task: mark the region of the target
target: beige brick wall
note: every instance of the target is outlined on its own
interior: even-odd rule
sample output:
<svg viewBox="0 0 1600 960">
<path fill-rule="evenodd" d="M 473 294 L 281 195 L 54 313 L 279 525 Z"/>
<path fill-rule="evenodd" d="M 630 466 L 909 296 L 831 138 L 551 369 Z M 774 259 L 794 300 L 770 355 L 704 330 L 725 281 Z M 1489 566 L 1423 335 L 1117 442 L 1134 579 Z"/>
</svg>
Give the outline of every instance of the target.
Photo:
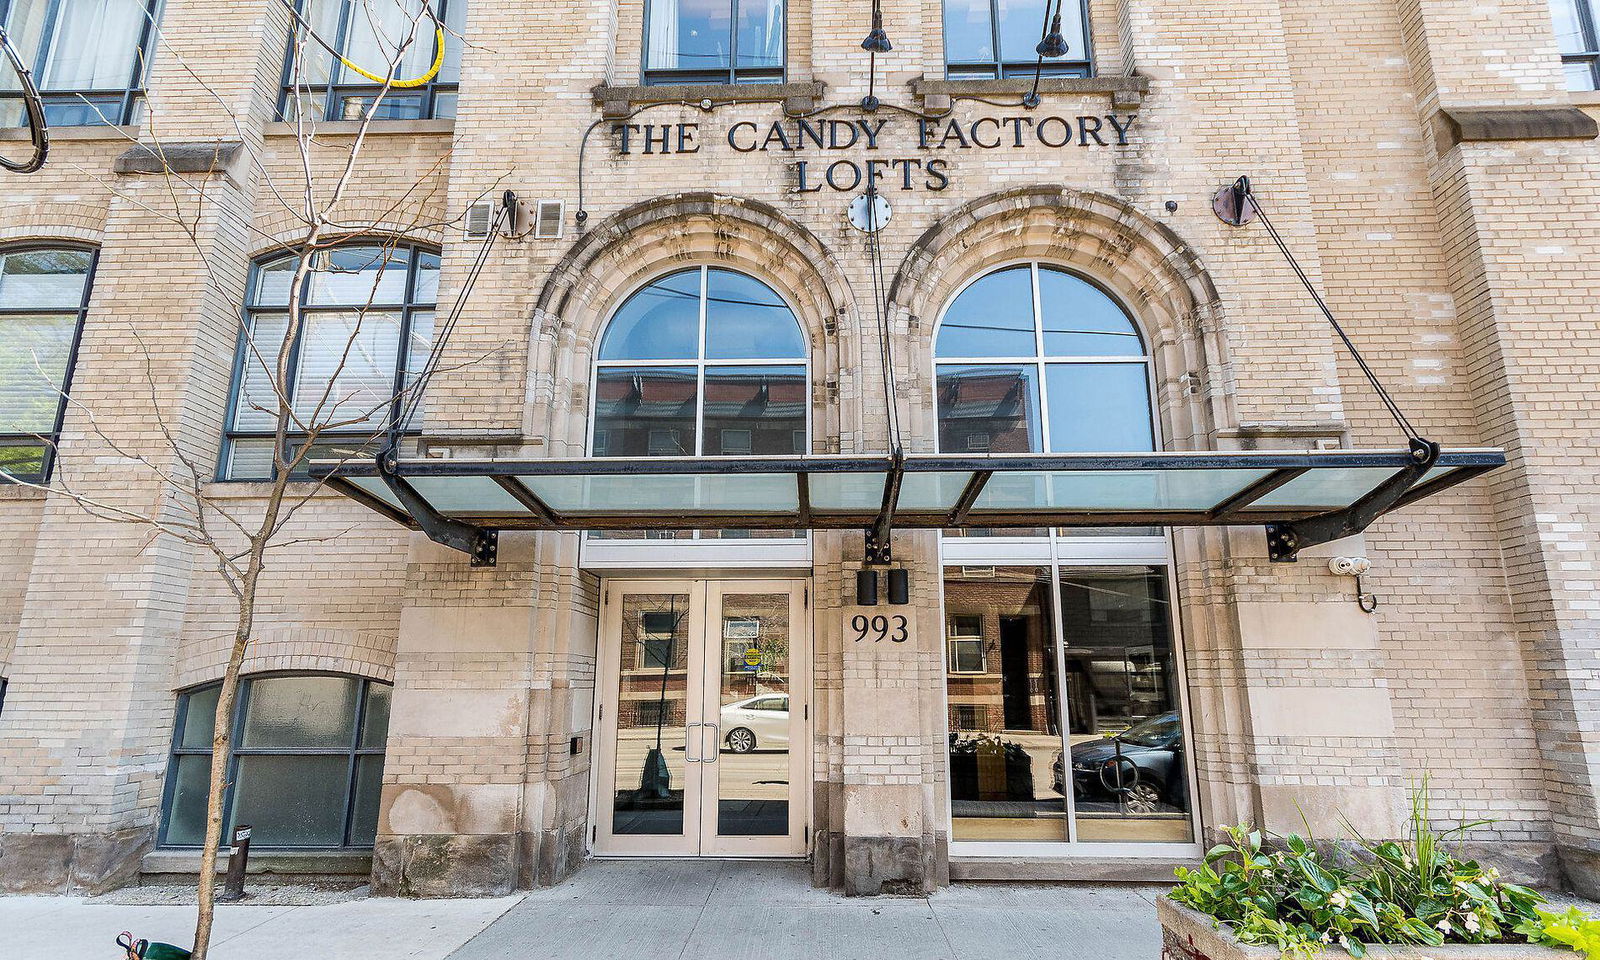
<svg viewBox="0 0 1600 960">
<path fill-rule="evenodd" d="M 1212 192 L 1250 174 L 1277 224 L 1390 388 L 1427 435 L 1453 445 L 1505 445 L 1514 467 L 1378 523 L 1364 538 L 1380 608 L 1368 618 L 1316 558 L 1291 568 L 1266 563 L 1260 530 L 1180 533 L 1175 539 L 1202 811 L 1207 828 L 1248 816 L 1285 829 L 1300 801 L 1393 828 L 1409 781 L 1431 772 L 1441 819 L 1494 817 L 1481 838 L 1570 848 L 1569 867 L 1600 847 L 1594 695 L 1596 522 L 1597 241 L 1600 147 L 1570 140 L 1437 145 L 1437 110 L 1566 105 L 1545 0 L 1351 0 L 1337 4 L 1091 0 L 1097 72 L 1150 81 L 1136 108 L 1115 107 L 1110 91 L 1047 94 L 1039 111 L 958 99 L 953 118 L 1135 115 L 1129 146 L 916 150 L 911 118 L 890 108 L 882 156 L 948 160 L 949 189 L 893 189 L 882 254 L 894 285 L 895 385 L 912 450 L 933 448 L 931 333 L 943 305 L 966 278 L 1011 258 L 1071 263 L 1123 296 L 1152 337 L 1163 436 L 1171 449 L 1398 444 L 1399 434 L 1261 229 L 1231 230 L 1210 214 Z M 576 226 L 580 145 L 601 114 L 590 88 L 638 83 L 643 2 L 560 4 L 482 0 L 470 5 L 459 114 L 453 125 L 376 124 L 337 218 L 442 247 L 441 311 L 459 298 L 476 249 L 454 221 L 471 201 L 506 190 L 568 203 L 562 240 L 500 242 L 464 311 L 430 398 L 426 432 L 435 455 L 582 455 L 587 436 L 589 364 L 604 321 L 633 286 L 678 265 L 717 261 L 759 274 L 793 302 L 813 344 L 814 451 L 882 450 L 886 423 L 865 238 L 843 222 L 844 192 L 794 193 L 796 156 L 728 149 L 728 125 L 779 120 L 782 107 L 744 89 L 711 112 L 684 102 L 644 106 L 631 123 L 700 123 L 702 150 L 692 156 L 619 155 L 608 122 L 593 127 L 583 159 L 585 224 Z M 435 893 L 450 879 L 425 875 L 425 837 L 451 837 L 452 856 L 500 863 L 485 890 L 558 878 L 581 845 L 589 756 L 567 754 L 592 686 L 598 581 L 578 571 L 574 536 L 520 537 L 485 571 L 330 494 L 298 516 L 295 534 L 344 533 L 278 553 L 265 582 L 249 670 L 341 670 L 397 683 L 378 878 L 392 890 Z M 115 457 L 88 417 L 121 446 L 159 449 L 158 414 L 208 470 L 216 457 L 248 261 L 297 236 L 304 168 L 328 191 L 353 143 L 347 125 L 325 125 L 307 151 L 275 118 L 286 21 L 273 5 L 245 18 L 219 0 L 172 0 L 153 61 L 150 122 L 123 135 L 62 135 L 40 175 L 4 179 L 0 242 L 57 237 L 99 242 L 103 250 L 65 433 L 62 476 L 76 487 L 141 508 L 161 504 L 161 485 Z M 230 598 L 200 553 L 88 518 L 63 496 L 0 495 L 0 667 L 12 681 L 0 746 L 0 836 L 116 834 L 138 848 L 157 817 L 175 691 L 219 675 L 234 617 Z M 894 836 L 926 846 L 925 885 L 942 879 L 944 714 L 936 592 L 918 590 L 916 638 L 893 663 L 864 659 L 836 636 L 855 538 L 817 538 L 815 819 L 819 881 L 842 883 L 855 839 Z M 824 119 L 854 119 L 867 89 L 864 5 L 790 0 L 788 81 L 826 83 Z M 908 81 L 943 76 L 937 0 L 885 0 L 894 53 L 881 59 L 874 90 L 888 103 L 920 110 Z M 243 140 L 247 159 L 201 185 L 111 174 L 126 137 L 180 141 Z M 1366 706 L 1361 723 L 1332 736 L 1306 717 Z M 933 538 L 904 538 L 903 555 L 933 577 Z M 213 484 L 207 490 L 248 513 L 260 487 Z M 883 697 L 906 723 L 887 733 L 869 728 Z M 463 715 L 429 729 L 447 702 Z M 1014 104 L 1019 89 L 982 95 Z"/>
</svg>

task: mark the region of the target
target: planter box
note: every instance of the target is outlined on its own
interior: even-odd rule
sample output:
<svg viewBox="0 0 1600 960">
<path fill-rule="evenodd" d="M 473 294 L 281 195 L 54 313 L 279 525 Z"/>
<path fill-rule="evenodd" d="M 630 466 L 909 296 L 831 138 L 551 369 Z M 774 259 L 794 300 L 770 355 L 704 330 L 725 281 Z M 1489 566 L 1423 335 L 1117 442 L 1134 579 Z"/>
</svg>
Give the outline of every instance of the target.
<svg viewBox="0 0 1600 960">
<path fill-rule="evenodd" d="M 1242 944 L 1227 930 L 1220 928 L 1212 918 L 1163 897 L 1157 901 L 1158 917 L 1162 927 L 1163 944 L 1161 960 L 1279 960 L 1279 953 L 1274 947 Z M 1382 946 L 1368 945 L 1367 956 L 1376 960 L 1580 960 L 1581 956 L 1574 952 L 1524 944 L 1478 945 L 1451 944 L 1439 947 Z M 1344 950 L 1336 945 L 1322 954 L 1327 960 L 1350 960 Z"/>
</svg>

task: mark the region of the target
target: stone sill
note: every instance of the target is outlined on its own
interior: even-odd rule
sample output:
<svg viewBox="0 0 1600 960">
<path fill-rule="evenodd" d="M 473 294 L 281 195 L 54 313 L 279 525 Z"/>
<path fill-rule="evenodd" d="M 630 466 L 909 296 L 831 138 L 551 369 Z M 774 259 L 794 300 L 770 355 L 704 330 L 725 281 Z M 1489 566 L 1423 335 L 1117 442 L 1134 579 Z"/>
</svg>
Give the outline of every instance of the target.
<svg viewBox="0 0 1600 960">
<path fill-rule="evenodd" d="M 1600 123 L 1577 106 L 1557 107 L 1531 105 L 1484 108 L 1456 108 L 1440 109 L 1434 116 L 1434 125 L 1438 148 L 1443 152 L 1465 142 L 1541 141 L 1548 140 L 1591 140 L 1600 135 Z"/>
<path fill-rule="evenodd" d="M 248 858 L 247 875 L 275 874 L 296 875 L 365 875 L 371 873 L 372 853 L 363 851 L 252 851 Z M 146 874 L 198 874 L 202 856 L 198 850 L 157 850 L 146 854 L 141 861 L 141 873 Z M 229 857 L 225 850 L 218 854 L 216 867 L 219 873 L 226 870 Z"/>
<path fill-rule="evenodd" d="M 0 502 L 11 501 L 43 501 L 49 496 L 49 491 L 32 486 L 6 481 L 8 482 L 0 482 Z"/>
<path fill-rule="evenodd" d="M 1106 76 L 1085 78 L 1063 77 L 1046 77 L 1039 81 L 1040 94 L 1087 95 L 1110 95 L 1114 109 L 1133 110 L 1139 107 L 1150 86 L 1149 78 L 1140 76 Z M 1006 95 L 1024 96 L 1033 89 L 1032 78 L 1016 78 L 973 80 L 934 80 L 919 78 L 910 83 L 913 94 L 926 101 L 933 97 L 983 96 Z"/>
<path fill-rule="evenodd" d="M 951 879 L 958 881 L 1069 881 L 1107 883 L 1150 883 L 1173 884 L 1175 868 L 1194 866 L 1194 859 L 1149 858 L 1144 859 L 1065 857 L 1050 859 L 1026 858 L 966 857 L 952 855 L 949 866 Z"/>
<path fill-rule="evenodd" d="M 826 85 L 820 82 L 805 83 L 750 83 L 616 86 L 601 84 L 591 88 L 593 102 L 601 107 L 603 118 L 622 119 L 639 107 L 652 104 L 675 103 L 697 104 L 707 100 L 717 103 L 783 100 L 786 112 L 795 113 L 812 110 L 825 94 Z"/>
<path fill-rule="evenodd" d="M 141 128 L 133 125 L 115 126 L 98 124 L 79 126 L 53 126 L 48 129 L 49 138 L 52 143 L 67 141 L 110 141 L 133 142 L 137 140 Z M 31 132 L 25 127 L 9 127 L 0 130 L 0 141 L 25 141 L 31 139 Z"/>
<path fill-rule="evenodd" d="M 1162 955 L 1197 957 L 1206 960 L 1280 960 L 1278 950 L 1273 947 L 1241 944 L 1228 930 L 1218 928 L 1212 918 L 1163 897 L 1157 901 L 1157 913 L 1166 943 Z M 1526 944 L 1501 944 L 1479 945 L 1451 944 L 1440 947 L 1389 945 L 1368 945 L 1368 958 L 1387 960 L 1559 960 L 1573 957 L 1572 952 Z M 1335 946 L 1318 955 L 1325 960 L 1348 960 L 1345 951 Z"/>
<path fill-rule="evenodd" d="M 291 138 L 299 136 L 303 132 L 316 138 L 354 136 L 361 131 L 363 121 L 355 120 L 319 121 L 302 125 L 293 122 L 277 121 L 265 123 L 263 127 L 264 136 L 271 138 Z M 453 135 L 455 126 L 454 118 L 438 118 L 423 120 L 375 120 L 366 124 L 366 133 L 370 136 L 414 136 Z"/>
</svg>

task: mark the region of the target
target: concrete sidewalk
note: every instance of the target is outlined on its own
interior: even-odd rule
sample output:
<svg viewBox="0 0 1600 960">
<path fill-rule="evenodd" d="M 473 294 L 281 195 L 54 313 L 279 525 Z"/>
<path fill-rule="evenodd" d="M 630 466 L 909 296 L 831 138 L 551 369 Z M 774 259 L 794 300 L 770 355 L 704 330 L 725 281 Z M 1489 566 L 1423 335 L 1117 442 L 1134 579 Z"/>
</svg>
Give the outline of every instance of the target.
<svg viewBox="0 0 1600 960">
<path fill-rule="evenodd" d="M 928 898 L 847 899 L 811 888 L 807 865 L 790 863 L 659 861 L 591 863 L 562 886 L 532 893 L 449 958 L 453 960 L 614 960 L 625 956 L 660 960 L 971 960 L 1090 957 L 1094 960 L 1158 960 L 1161 942 L 1153 902 L 1165 887 L 959 884 Z"/>
<path fill-rule="evenodd" d="M 372 898 L 315 906 L 218 905 L 210 957 L 222 960 L 441 960 L 518 902 L 517 897 L 490 900 L 418 901 Z M 66 897 L 0 897 L 0 960 L 123 960 L 124 954 L 113 942 L 120 931 L 130 930 L 135 937 L 187 946 L 192 940 L 195 917 L 194 906 L 126 906 Z"/>
<path fill-rule="evenodd" d="M 684 861 L 622 862 L 590 862 L 575 877 L 552 889 L 496 900 L 418 901 L 370 898 L 318 906 L 221 905 L 211 955 L 216 960 L 579 960 L 648 957 L 657 960 L 974 960 L 1084 957 L 1096 960 L 1158 960 L 1160 944 L 1153 903 L 1163 887 L 961 884 L 927 898 L 847 899 L 811 888 L 807 865 L 795 863 Z M 0 959 L 9 960 L 122 960 L 112 939 L 125 928 L 140 937 L 186 945 L 192 934 L 194 907 L 117 905 L 74 898 L 0 897 Z"/>
</svg>

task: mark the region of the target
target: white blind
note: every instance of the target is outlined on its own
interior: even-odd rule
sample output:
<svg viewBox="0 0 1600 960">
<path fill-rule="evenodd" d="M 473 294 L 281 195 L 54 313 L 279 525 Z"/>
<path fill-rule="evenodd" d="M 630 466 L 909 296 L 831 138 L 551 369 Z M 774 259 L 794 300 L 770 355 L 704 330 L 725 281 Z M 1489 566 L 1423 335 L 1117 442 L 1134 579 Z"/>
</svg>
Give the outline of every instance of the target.
<svg viewBox="0 0 1600 960">
<path fill-rule="evenodd" d="M 377 429 L 383 424 L 388 402 L 393 398 L 399 346 L 400 314 L 396 313 L 310 313 L 304 322 L 294 397 L 294 411 L 306 424 L 338 425 L 338 429 Z"/>
<path fill-rule="evenodd" d="M 0 317 L 0 433 L 53 434 L 77 316 L 71 315 L 28 315 Z"/>
</svg>

